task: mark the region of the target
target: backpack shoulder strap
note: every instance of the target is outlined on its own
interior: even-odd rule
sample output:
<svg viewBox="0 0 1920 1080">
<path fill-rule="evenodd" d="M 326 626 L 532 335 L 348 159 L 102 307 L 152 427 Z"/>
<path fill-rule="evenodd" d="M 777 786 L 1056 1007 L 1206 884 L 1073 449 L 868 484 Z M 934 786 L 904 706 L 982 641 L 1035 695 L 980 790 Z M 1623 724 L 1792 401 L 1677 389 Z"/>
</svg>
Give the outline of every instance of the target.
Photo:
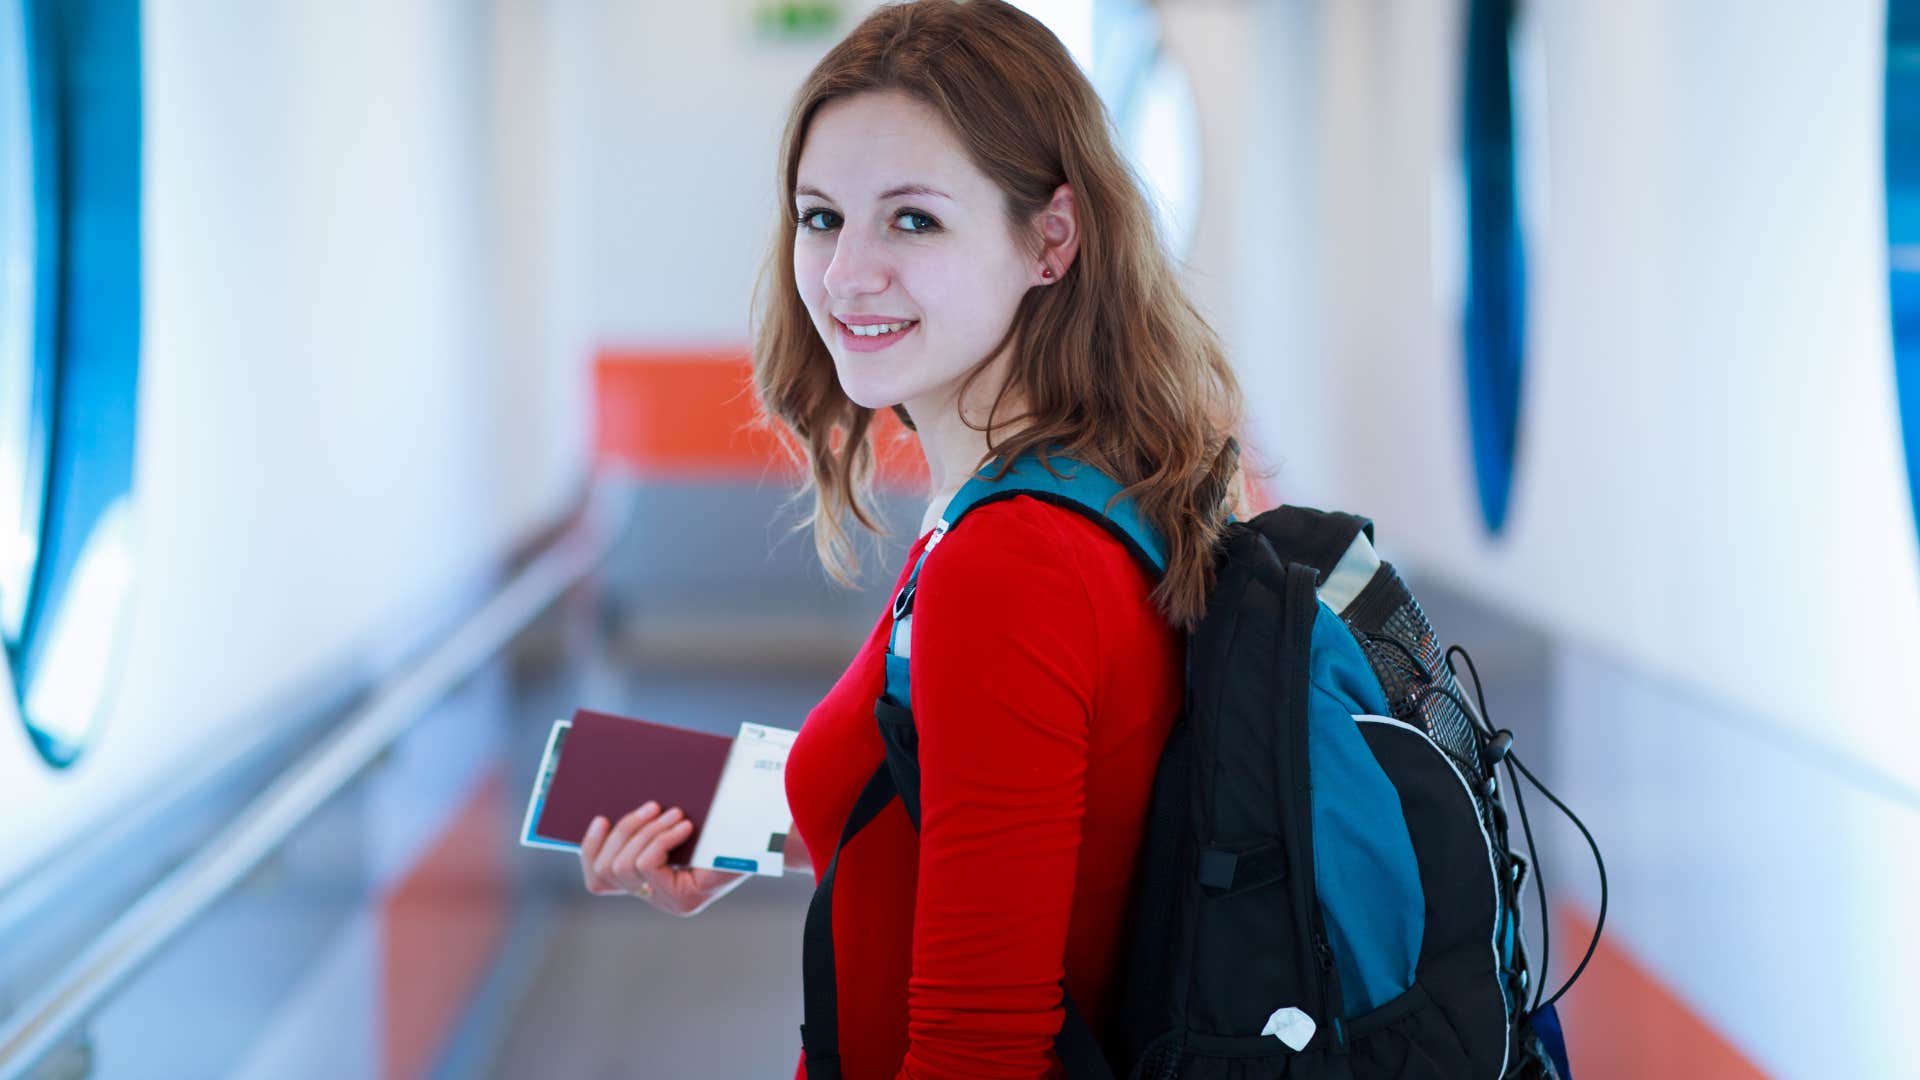
<svg viewBox="0 0 1920 1080">
<path fill-rule="evenodd" d="M 968 513 L 984 505 L 1026 495 L 1077 511 L 1100 525 L 1117 538 L 1155 578 L 1165 571 L 1167 545 L 1163 537 L 1144 519 L 1131 499 L 1121 499 L 1122 485 L 1092 465 L 1062 455 L 1049 455 L 1044 465 L 1034 454 L 1020 456 L 997 480 L 993 475 L 1000 459 L 990 462 L 966 482 L 949 502 L 908 579 L 895 598 L 885 660 L 886 686 L 880 704 L 903 710 L 911 708 L 909 666 L 913 601 L 928 556 Z"/>
<path fill-rule="evenodd" d="M 1143 517 L 1131 499 L 1120 499 L 1123 485 L 1092 465 L 1060 455 L 1049 455 L 1044 463 L 1035 455 L 1027 454 L 1016 460 L 998 480 L 991 477 L 998 458 L 970 479 L 950 501 L 937 528 L 941 531 L 950 530 L 969 512 L 981 506 L 1023 494 L 1077 511 L 1107 528 L 1156 577 L 1165 572 L 1168 548 L 1163 537 Z"/>
</svg>

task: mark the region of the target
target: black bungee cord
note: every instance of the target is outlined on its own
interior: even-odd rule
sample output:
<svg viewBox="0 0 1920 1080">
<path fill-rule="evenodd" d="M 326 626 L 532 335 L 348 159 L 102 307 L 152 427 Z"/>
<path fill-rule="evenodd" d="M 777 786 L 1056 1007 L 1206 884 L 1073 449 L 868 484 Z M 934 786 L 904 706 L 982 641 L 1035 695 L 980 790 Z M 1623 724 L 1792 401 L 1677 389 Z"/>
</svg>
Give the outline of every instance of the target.
<svg viewBox="0 0 1920 1080">
<path fill-rule="evenodd" d="M 1541 981 L 1535 992 L 1534 1012 L 1554 1004 L 1568 991 L 1586 969 L 1596 950 L 1604 925 L 1608 903 L 1608 889 L 1604 861 L 1596 841 L 1581 819 L 1528 769 L 1509 747 L 1499 760 L 1506 763 L 1529 848 L 1542 915 L 1542 960 Z M 1588 948 L 1576 970 L 1556 992 L 1542 1003 L 1541 999 L 1548 975 L 1548 922 L 1546 914 L 1544 883 L 1527 818 L 1520 786 L 1513 772 L 1516 768 L 1578 828 L 1594 855 L 1600 884 L 1600 901 L 1595 925 Z M 1464 648 L 1454 644 L 1446 652 L 1446 664 L 1457 680 L 1459 674 L 1452 664 L 1452 654 L 1457 651 L 1465 661 L 1473 680 L 1481 712 L 1477 719 L 1469 712 L 1469 718 L 1490 740 L 1495 734 L 1487 715 L 1482 684 L 1473 661 Z M 1442 688 L 1442 692 L 1458 701 L 1457 697 Z"/>
</svg>

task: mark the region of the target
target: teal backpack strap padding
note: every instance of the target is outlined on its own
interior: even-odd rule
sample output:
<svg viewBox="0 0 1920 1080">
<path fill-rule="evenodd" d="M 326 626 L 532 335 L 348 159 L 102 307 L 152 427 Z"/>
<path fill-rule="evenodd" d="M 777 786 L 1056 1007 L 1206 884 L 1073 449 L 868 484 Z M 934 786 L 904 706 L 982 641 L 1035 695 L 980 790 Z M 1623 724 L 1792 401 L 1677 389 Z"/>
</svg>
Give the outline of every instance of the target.
<svg viewBox="0 0 1920 1080">
<path fill-rule="evenodd" d="M 895 707 L 911 710 L 909 666 L 912 610 L 918 579 L 931 552 L 968 512 L 989 503 L 1024 494 L 1075 510 L 1107 528 L 1155 577 L 1164 572 L 1167 546 L 1161 535 L 1147 523 L 1130 498 L 1114 501 L 1124 487 L 1090 464 L 1060 455 L 1049 455 L 1052 472 L 1041 465 L 1035 453 L 1021 456 L 999 480 L 991 479 L 999 459 L 987 464 L 959 490 L 949 502 L 906 583 L 895 597 L 885 663 L 885 698 Z"/>
<path fill-rule="evenodd" d="M 1315 883 L 1338 972 L 1346 1017 L 1361 1016 L 1400 996 L 1412 985 L 1424 935 L 1425 892 L 1399 792 L 1378 762 L 1353 717 L 1360 715 L 1388 715 L 1386 696 L 1351 631 L 1323 600 L 1314 623 L 1311 642 L 1308 741 Z"/>
<path fill-rule="evenodd" d="M 1049 455 L 1052 473 L 1031 453 L 1020 457 L 998 481 L 989 478 L 996 463 L 990 463 L 957 492 L 942 515 L 942 528 L 951 530 L 966 513 L 985 503 L 1024 494 L 1078 510 L 1093 520 L 1107 525 L 1143 565 L 1157 576 L 1165 572 L 1167 545 L 1158 532 L 1149 525 L 1130 499 L 1113 502 L 1124 486 L 1091 465 L 1061 455 Z"/>
<path fill-rule="evenodd" d="M 947 527 L 944 520 L 937 528 L 916 562 L 907 582 L 895 596 L 885 658 L 885 686 L 883 697 L 896 708 L 911 710 L 909 667 L 912 607 L 919 577 L 928 556 L 944 535 Z"/>
</svg>

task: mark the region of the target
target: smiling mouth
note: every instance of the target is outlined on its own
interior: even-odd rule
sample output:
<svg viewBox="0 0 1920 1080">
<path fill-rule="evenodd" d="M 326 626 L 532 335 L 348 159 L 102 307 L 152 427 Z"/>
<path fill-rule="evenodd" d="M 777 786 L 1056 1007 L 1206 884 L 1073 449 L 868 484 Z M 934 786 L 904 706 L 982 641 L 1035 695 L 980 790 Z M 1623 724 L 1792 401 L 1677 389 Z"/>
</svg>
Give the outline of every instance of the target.
<svg viewBox="0 0 1920 1080">
<path fill-rule="evenodd" d="M 917 325 L 918 320 L 904 320 L 892 323 L 857 326 L 852 326 L 837 319 L 835 321 L 849 337 L 859 341 L 876 341 L 896 337 Z"/>
</svg>

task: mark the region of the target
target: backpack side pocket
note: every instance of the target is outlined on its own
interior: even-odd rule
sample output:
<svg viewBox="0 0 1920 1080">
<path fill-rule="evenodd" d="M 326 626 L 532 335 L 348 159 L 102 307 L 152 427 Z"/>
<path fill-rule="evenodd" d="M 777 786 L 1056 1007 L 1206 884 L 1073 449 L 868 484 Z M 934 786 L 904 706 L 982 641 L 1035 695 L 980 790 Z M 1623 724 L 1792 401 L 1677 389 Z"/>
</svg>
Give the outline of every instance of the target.
<svg viewBox="0 0 1920 1080">
<path fill-rule="evenodd" d="M 1496 1078 L 1504 1074 L 1511 1042 L 1512 1010 L 1501 977 L 1500 892 L 1493 841 L 1485 831 L 1467 783 L 1450 757 L 1422 730 L 1389 716 L 1355 717 L 1374 755 L 1399 792 L 1427 899 L 1427 921 L 1416 974 L 1472 1065 L 1462 1076 Z"/>
</svg>

